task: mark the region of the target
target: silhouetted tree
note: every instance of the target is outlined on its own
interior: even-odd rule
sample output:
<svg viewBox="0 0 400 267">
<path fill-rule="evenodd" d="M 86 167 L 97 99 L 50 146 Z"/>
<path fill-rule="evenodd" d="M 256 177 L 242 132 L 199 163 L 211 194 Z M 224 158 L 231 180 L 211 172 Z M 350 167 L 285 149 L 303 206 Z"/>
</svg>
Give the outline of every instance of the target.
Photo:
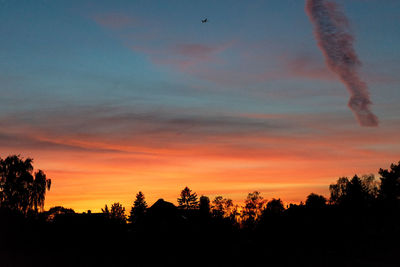
<svg viewBox="0 0 400 267">
<path fill-rule="evenodd" d="M 199 203 L 199 207 L 200 213 L 204 216 L 206 216 L 210 214 L 210 199 L 206 196 L 201 196 L 200 199 Z"/>
<path fill-rule="evenodd" d="M 325 207 L 326 205 L 327 200 L 326 199 L 324 196 L 313 193 L 312 193 L 307 196 L 306 205 L 306 207 L 313 209 L 319 209 Z"/>
<path fill-rule="evenodd" d="M 239 211 L 240 208 L 239 205 L 235 204 L 237 205 L 233 205 L 233 207 L 231 207 L 230 211 L 229 218 L 233 224 L 237 224 L 240 216 L 241 215 Z"/>
<path fill-rule="evenodd" d="M 73 209 L 67 208 L 60 206 L 56 206 L 51 208 L 46 212 L 47 216 L 47 220 L 51 221 L 55 220 L 53 219 L 58 215 L 69 214 L 73 214 L 76 212 Z"/>
<path fill-rule="evenodd" d="M 107 204 L 106 203 L 104 210 L 103 208 L 101 209 L 103 214 L 108 215 L 106 216 L 110 216 L 110 212 Z"/>
<path fill-rule="evenodd" d="M 180 208 L 188 210 L 191 209 L 197 209 L 198 207 L 197 193 L 192 193 L 192 189 L 191 191 L 187 186 L 181 191 L 180 198 L 177 199 L 177 200 Z"/>
<path fill-rule="evenodd" d="M 105 205 L 105 207 L 102 211 L 108 218 L 116 222 L 122 223 L 126 223 L 125 208 L 118 202 L 115 203 L 113 203 L 110 210 L 109 210 L 107 205 Z"/>
<path fill-rule="evenodd" d="M 360 178 L 356 175 L 350 180 L 346 177 L 339 178 L 336 184 L 331 184 L 329 188 L 331 194 L 330 201 L 332 204 L 341 205 L 345 207 L 366 207 L 372 204 L 375 199 L 377 195 L 378 189 L 377 184 L 373 175 L 365 175 Z"/>
<path fill-rule="evenodd" d="M 244 220 L 249 222 L 252 221 L 256 221 L 261 214 L 262 210 L 264 209 L 265 203 L 262 196 L 261 196 L 260 192 L 256 191 L 253 192 L 248 194 L 248 195 L 245 201 L 245 206 L 243 207 L 242 216 Z"/>
<path fill-rule="evenodd" d="M 265 207 L 262 211 L 261 215 L 257 221 L 257 225 L 259 229 L 267 230 L 268 231 L 271 227 L 277 229 L 279 229 L 282 216 L 281 216 L 285 210 L 282 200 L 273 198 L 272 200 L 268 201 Z M 269 234 L 275 236 L 279 234 L 277 231 L 271 231 L 273 232 Z"/>
<path fill-rule="evenodd" d="M 381 184 L 379 192 L 379 198 L 384 201 L 387 205 L 400 207 L 400 162 L 397 165 L 391 163 L 390 170 L 384 169 L 379 169 L 379 173 L 381 176 L 380 181 L 381 179 Z"/>
<path fill-rule="evenodd" d="M 265 209 L 264 208 L 264 213 L 275 214 L 273 215 L 278 215 L 284 212 L 285 209 L 282 201 L 280 200 L 282 199 L 276 199 L 274 198 L 268 202 Z"/>
<path fill-rule="evenodd" d="M 61 206 L 54 206 L 56 207 L 51 207 L 48 211 L 49 214 L 60 214 L 71 213 L 75 213 L 75 211 L 74 210 L 70 208 L 66 208 Z"/>
<path fill-rule="evenodd" d="M 129 219 L 128 219 L 131 223 L 135 223 L 141 221 L 143 218 L 146 212 L 147 208 L 147 203 L 146 203 L 144 194 L 140 191 L 139 191 L 134 202 L 134 204 L 131 209 Z"/>
<path fill-rule="evenodd" d="M 30 157 L 25 160 L 18 155 L 13 156 L 9 156 L 4 160 L 0 158 L 0 207 L 7 208 L 19 211 L 25 214 L 29 211 L 38 211 L 38 209 L 43 209 L 46 191 L 50 190 L 51 184 L 51 180 L 46 178 L 46 176 L 43 171 L 39 170 L 35 173 L 33 173 L 33 161 Z"/>
<path fill-rule="evenodd" d="M 367 193 L 371 199 L 375 199 L 378 197 L 380 185 L 378 181 L 376 179 L 374 175 L 375 174 L 369 174 L 367 175 L 362 175 L 361 180 L 363 188 L 364 191 L 367 192 Z"/>
<path fill-rule="evenodd" d="M 347 194 L 349 181 L 347 177 L 341 177 L 337 180 L 336 184 L 332 184 L 329 186 L 330 194 L 330 203 L 333 204 L 340 204 L 346 196 Z"/>
<path fill-rule="evenodd" d="M 213 216 L 218 217 L 228 217 L 230 216 L 234 205 L 233 206 L 233 201 L 230 199 L 224 198 L 221 196 L 216 196 L 212 202 L 212 212 Z"/>
</svg>

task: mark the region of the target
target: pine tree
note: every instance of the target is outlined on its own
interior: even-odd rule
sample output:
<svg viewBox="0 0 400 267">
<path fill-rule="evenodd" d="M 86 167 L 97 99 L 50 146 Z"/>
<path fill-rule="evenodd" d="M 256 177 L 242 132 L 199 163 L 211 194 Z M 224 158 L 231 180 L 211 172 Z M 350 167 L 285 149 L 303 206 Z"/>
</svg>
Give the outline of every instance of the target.
<svg viewBox="0 0 400 267">
<path fill-rule="evenodd" d="M 144 194 L 143 194 L 140 190 L 136 196 L 136 200 L 135 200 L 130 212 L 129 220 L 131 223 L 135 223 L 141 220 L 144 216 L 146 212 L 147 207 L 147 203 L 146 203 Z"/>
<path fill-rule="evenodd" d="M 191 191 L 187 186 L 181 191 L 180 198 L 177 199 L 177 200 L 180 208 L 188 210 L 191 209 L 197 209 L 198 207 L 197 193 L 192 193 L 192 189 Z"/>
</svg>

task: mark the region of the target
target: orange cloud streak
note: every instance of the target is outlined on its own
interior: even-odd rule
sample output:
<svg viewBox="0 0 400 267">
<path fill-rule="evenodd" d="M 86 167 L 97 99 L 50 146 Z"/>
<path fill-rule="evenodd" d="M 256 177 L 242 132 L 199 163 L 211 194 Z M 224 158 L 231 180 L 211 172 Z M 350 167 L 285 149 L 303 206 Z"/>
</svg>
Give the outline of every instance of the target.
<svg viewBox="0 0 400 267">
<path fill-rule="evenodd" d="M 36 168 L 44 170 L 53 181 L 52 188 L 46 199 L 46 208 L 57 205 L 62 205 L 80 211 L 88 210 L 99 211 L 104 205 L 119 201 L 129 209 L 138 190 L 144 191 L 149 205 L 161 197 L 175 203 L 181 189 L 187 185 L 200 195 L 205 194 L 211 197 L 220 194 L 239 202 L 244 200 L 248 192 L 259 189 L 266 198 L 280 197 L 287 202 L 299 202 L 312 192 L 328 194 L 328 185 L 341 176 L 351 176 L 357 173 L 376 173 L 379 168 L 399 160 L 398 137 L 398 123 L 391 122 L 379 128 L 360 129 L 341 117 L 333 117 L 329 119 L 330 124 L 323 123 L 327 115 L 247 114 L 227 114 L 223 116 L 192 116 L 186 112 L 163 112 L 159 114 L 151 113 L 142 115 L 113 112 L 86 112 L 81 113 L 40 115 L 50 126 L 31 124 L 14 119 L 12 127 L 1 129 L 0 152 L 2 157 L 12 154 L 34 157 Z"/>
<path fill-rule="evenodd" d="M 81 211 L 89 209 L 97 211 L 106 204 L 119 201 L 129 208 L 137 191 L 142 190 L 151 204 L 159 197 L 174 202 L 184 186 L 188 185 L 200 195 L 205 194 L 212 196 L 219 194 L 232 198 L 236 201 L 242 201 L 249 191 L 260 190 L 266 198 L 280 197 L 289 202 L 304 200 L 308 193 L 314 192 L 327 194 L 328 185 L 341 175 L 376 172 L 383 162 L 391 163 L 397 160 L 400 155 L 362 147 L 363 141 L 373 146 L 369 137 L 351 138 L 337 137 L 327 142 L 327 137 L 293 139 L 282 137 L 267 138 L 259 136 L 246 138 L 239 146 L 233 140 L 238 140 L 239 136 L 222 140 L 206 140 L 198 144 L 178 144 L 157 148 L 138 144 L 139 150 L 145 153 L 138 155 L 130 152 L 128 147 L 125 152 L 69 151 L 47 151 L 35 150 L 23 155 L 33 157 L 37 168 L 43 169 L 53 181 L 53 187 L 47 196 L 46 208 L 57 205 L 62 205 Z M 87 147 L 101 147 L 118 151 L 122 145 L 101 144 L 97 141 L 92 144 L 86 144 Z M 6 154 L 18 152 L 10 148 Z M 384 138 L 384 134 L 376 137 L 377 141 Z M 225 142 L 229 143 L 230 139 L 231 144 L 217 144 Z"/>
</svg>

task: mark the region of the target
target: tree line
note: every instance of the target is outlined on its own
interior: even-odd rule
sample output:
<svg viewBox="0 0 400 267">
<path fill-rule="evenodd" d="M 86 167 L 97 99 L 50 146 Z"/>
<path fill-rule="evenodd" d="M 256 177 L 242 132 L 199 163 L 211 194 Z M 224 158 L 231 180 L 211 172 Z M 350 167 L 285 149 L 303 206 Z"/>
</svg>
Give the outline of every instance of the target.
<svg viewBox="0 0 400 267">
<path fill-rule="evenodd" d="M 400 163 L 391 165 L 389 169 L 380 169 L 378 172 L 380 176 L 379 180 L 372 174 L 360 176 L 356 175 L 350 179 L 346 177 L 341 177 L 334 183 L 329 186 L 330 198 L 326 199 L 323 195 L 312 193 L 307 196 L 305 203 L 295 204 L 290 204 L 286 208 L 280 198 L 266 201 L 258 190 L 248 194 L 243 206 L 235 205 L 231 199 L 218 196 L 211 200 L 206 196 L 199 196 L 187 186 L 180 192 L 180 196 L 177 198 L 178 208 L 183 211 L 198 211 L 202 214 L 222 218 L 226 218 L 236 223 L 244 223 L 255 222 L 268 213 L 281 213 L 290 207 L 302 206 L 314 209 L 322 209 L 328 205 L 340 207 L 349 210 L 363 210 L 377 206 L 393 210 L 399 209 L 400 205 Z M 47 179 L 46 174 L 41 170 L 33 171 L 33 160 L 29 158 L 24 159 L 18 155 L 12 155 L 4 159 L 0 158 L 0 208 L 14 210 L 26 215 L 30 213 L 36 213 L 43 210 L 46 192 L 51 189 L 51 179 Z M 144 193 L 139 190 L 127 217 L 125 208 L 119 202 L 113 203 L 109 209 L 107 205 L 101 210 L 106 217 L 123 223 L 127 222 L 134 223 L 143 219 L 148 208 Z M 49 210 L 50 214 L 55 213 L 70 213 L 74 210 L 59 207 L 54 207 Z"/>
<path fill-rule="evenodd" d="M 260 191 L 255 191 L 247 194 L 243 207 L 233 203 L 232 199 L 216 196 L 211 202 L 208 196 L 199 196 L 186 186 L 181 192 L 180 196 L 177 200 L 178 208 L 183 211 L 198 211 L 204 215 L 208 215 L 219 218 L 225 218 L 230 220 L 235 223 L 248 224 L 256 222 L 262 218 L 267 214 L 278 214 L 283 213 L 286 209 L 296 207 L 304 207 L 309 209 L 318 210 L 323 209 L 329 205 L 338 207 L 346 210 L 350 210 L 359 212 L 369 208 L 378 207 L 389 209 L 394 211 L 400 209 L 400 162 L 397 164 L 392 164 L 389 170 L 385 169 L 379 169 L 380 178 L 379 182 L 373 174 L 365 175 L 360 176 L 356 175 L 350 179 L 347 177 L 341 177 L 334 183 L 329 186 L 330 197 L 328 199 L 322 195 L 311 193 L 306 197 L 305 203 L 295 204 L 289 204 L 286 208 L 280 198 L 276 199 L 274 198 L 268 201 L 262 197 Z M 123 223 L 127 222 L 134 223 L 142 220 L 146 214 L 148 207 L 143 192 L 139 191 L 136 196 L 128 217 L 126 216 L 124 207 L 119 202 L 113 203 L 109 211 L 107 205 L 102 210 L 108 217 Z"/>
<path fill-rule="evenodd" d="M 0 160 L 0 241 L 0 266 L 185 266 L 189 265 L 222 266 L 397 266 L 400 234 L 400 162 L 378 171 L 379 177 L 370 174 L 339 178 L 329 186 L 329 197 L 313 193 L 309 194 L 303 203 L 284 205 L 280 198 L 266 200 L 259 191 L 250 192 L 240 206 L 228 198 L 217 196 L 211 199 L 203 195 L 199 196 L 187 186 L 178 194 L 177 205 L 160 199 L 149 207 L 144 192 L 137 193 L 128 212 L 118 201 L 110 206 L 105 205 L 100 213 L 76 213 L 71 209 L 59 206 L 43 211 L 46 193 L 51 189 L 51 181 L 42 170 L 34 171 L 32 159 L 14 155 Z M 93 255 L 88 252 L 89 247 L 95 251 Z M 38 256 L 46 254 L 46 260 Z"/>
</svg>

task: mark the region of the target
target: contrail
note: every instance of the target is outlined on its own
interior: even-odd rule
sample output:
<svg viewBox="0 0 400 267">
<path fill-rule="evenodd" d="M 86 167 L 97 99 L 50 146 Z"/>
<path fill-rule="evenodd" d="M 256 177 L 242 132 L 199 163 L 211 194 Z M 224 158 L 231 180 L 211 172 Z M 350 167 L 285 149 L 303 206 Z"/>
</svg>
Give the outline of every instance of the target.
<svg viewBox="0 0 400 267">
<path fill-rule="evenodd" d="M 323 0 L 306 0 L 306 11 L 310 19 L 314 26 L 314 33 L 319 47 L 324 54 L 326 63 L 329 69 L 338 75 L 340 79 L 347 88 L 351 95 L 348 105 L 353 112 L 356 118 L 361 126 L 378 126 L 378 118 L 372 112 L 369 107 L 372 103 L 370 99 L 367 84 L 360 79 L 357 69 L 361 64 L 353 47 L 354 38 L 350 32 L 348 20 L 343 12 L 339 9 L 335 3 Z"/>
</svg>

